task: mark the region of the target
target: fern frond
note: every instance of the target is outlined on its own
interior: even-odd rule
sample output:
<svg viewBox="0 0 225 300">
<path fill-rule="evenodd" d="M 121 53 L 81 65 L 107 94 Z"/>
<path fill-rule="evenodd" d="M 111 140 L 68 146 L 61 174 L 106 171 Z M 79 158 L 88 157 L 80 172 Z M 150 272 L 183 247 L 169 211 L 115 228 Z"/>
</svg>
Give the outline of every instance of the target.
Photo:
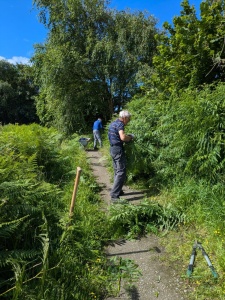
<svg viewBox="0 0 225 300">
<path fill-rule="evenodd" d="M 7 238 L 11 237 L 23 221 L 27 219 L 29 216 L 27 215 L 19 219 L 11 221 L 12 222 L 5 222 L 0 224 L 0 238 Z"/>
<path fill-rule="evenodd" d="M 9 251 L 5 250 L 0 251 L 0 267 L 4 267 L 11 264 L 10 263 L 10 262 L 12 259 L 20 262 L 30 260 L 35 258 L 41 254 L 40 250 L 31 249 L 29 250 L 23 250 L 15 249 L 17 250 L 13 250 Z"/>
</svg>

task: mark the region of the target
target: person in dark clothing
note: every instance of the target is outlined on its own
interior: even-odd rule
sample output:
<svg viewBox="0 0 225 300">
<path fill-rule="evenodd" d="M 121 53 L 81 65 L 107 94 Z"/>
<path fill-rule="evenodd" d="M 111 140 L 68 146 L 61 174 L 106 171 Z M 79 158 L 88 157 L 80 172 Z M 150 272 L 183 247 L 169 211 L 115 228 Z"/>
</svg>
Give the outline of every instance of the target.
<svg viewBox="0 0 225 300">
<path fill-rule="evenodd" d="M 101 132 L 103 129 L 102 120 L 103 119 L 99 118 L 94 122 L 93 126 L 93 130 L 94 144 L 94 150 L 97 150 L 97 141 L 99 144 L 101 148 L 102 146 Z"/>
<path fill-rule="evenodd" d="M 110 154 L 112 158 L 113 162 L 114 174 L 114 182 L 110 194 L 112 203 L 120 199 L 119 196 L 123 193 L 122 188 L 124 184 L 126 177 L 126 161 L 123 143 L 125 142 L 129 142 L 134 139 L 134 135 L 130 134 L 130 135 L 125 134 L 124 127 L 127 125 L 131 118 L 131 114 L 125 110 L 119 113 L 119 118 L 111 123 L 109 127 L 108 134 L 109 141 L 110 145 Z"/>
</svg>

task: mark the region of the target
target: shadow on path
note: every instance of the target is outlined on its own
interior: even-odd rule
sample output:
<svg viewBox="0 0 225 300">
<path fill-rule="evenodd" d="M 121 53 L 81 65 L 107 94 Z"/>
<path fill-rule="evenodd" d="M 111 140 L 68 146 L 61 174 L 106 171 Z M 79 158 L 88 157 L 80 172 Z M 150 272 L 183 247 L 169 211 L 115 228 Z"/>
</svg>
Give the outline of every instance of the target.
<svg viewBox="0 0 225 300">
<path fill-rule="evenodd" d="M 140 253 L 149 252 L 149 250 L 141 250 L 139 251 L 124 252 L 120 252 L 111 254 L 107 254 L 108 257 L 112 256 L 116 256 L 120 255 L 118 256 L 126 255 L 130 255 Z"/>
<path fill-rule="evenodd" d="M 131 300 L 141 300 L 140 297 L 138 290 L 135 286 L 133 286 L 127 289 L 128 296 L 129 295 Z"/>
</svg>

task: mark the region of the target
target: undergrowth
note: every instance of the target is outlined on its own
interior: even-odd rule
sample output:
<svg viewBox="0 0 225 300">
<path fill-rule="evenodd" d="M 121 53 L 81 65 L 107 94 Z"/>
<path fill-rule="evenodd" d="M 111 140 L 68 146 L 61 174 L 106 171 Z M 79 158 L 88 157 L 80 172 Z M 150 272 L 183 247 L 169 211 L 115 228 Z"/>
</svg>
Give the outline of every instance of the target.
<svg viewBox="0 0 225 300">
<path fill-rule="evenodd" d="M 8 125 L 1 128 L 0 143 L 0 167 L 1 171 L 0 188 L 1 192 L 0 207 L 0 299 L 14 300 L 27 299 L 34 300 L 43 299 L 78 300 L 103 299 L 108 295 L 116 295 L 121 278 L 125 278 L 128 283 L 133 281 L 138 275 L 137 266 L 131 261 L 122 260 L 109 262 L 106 258 L 104 250 L 107 241 L 111 239 L 110 225 L 102 209 L 98 193 L 99 189 L 90 171 L 85 153 L 78 142 L 79 138 L 76 134 L 69 139 L 65 139 L 54 129 L 48 129 L 35 124 L 27 126 Z M 74 210 L 72 216 L 68 215 L 78 166 L 82 169 Z"/>
</svg>

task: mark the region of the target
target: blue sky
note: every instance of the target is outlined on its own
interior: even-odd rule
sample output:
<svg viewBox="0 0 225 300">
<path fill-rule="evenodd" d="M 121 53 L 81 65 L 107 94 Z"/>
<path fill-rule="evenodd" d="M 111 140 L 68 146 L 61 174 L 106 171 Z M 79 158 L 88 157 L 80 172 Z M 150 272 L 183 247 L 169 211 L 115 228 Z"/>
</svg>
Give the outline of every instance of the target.
<svg viewBox="0 0 225 300">
<path fill-rule="evenodd" d="M 32 0 L 0 0 L 0 59 L 5 59 L 12 63 L 27 63 L 33 54 L 34 50 L 33 45 L 37 43 L 43 43 L 45 40 L 47 35 L 47 31 L 38 19 L 38 11 L 32 8 Z M 181 6 L 180 7 L 181 0 L 111 0 L 111 7 L 120 10 L 124 10 L 129 7 L 133 11 L 139 10 L 140 11 L 147 10 L 150 14 L 155 16 L 158 20 L 158 27 L 161 27 L 162 23 L 166 21 L 171 23 L 174 16 L 180 14 Z M 190 4 L 195 6 L 198 13 L 200 5 L 203 0 L 189 0 Z"/>
</svg>

